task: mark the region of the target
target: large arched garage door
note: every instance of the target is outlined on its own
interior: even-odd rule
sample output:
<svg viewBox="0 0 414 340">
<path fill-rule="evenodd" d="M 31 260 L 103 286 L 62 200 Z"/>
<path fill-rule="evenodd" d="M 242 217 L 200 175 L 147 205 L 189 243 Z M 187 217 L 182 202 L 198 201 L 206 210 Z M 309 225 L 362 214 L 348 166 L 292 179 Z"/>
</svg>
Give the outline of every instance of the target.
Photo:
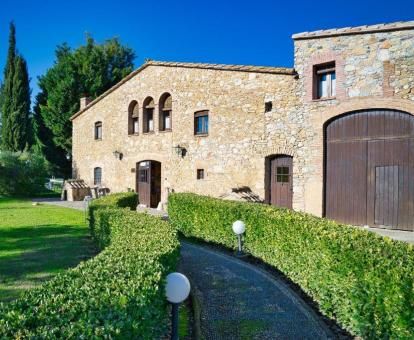
<svg viewBox="0 0 414 340">
<path fill-rule="evenodd" d="M 347 114 L 333 120 L 327 124 L 325 132 L 326 144 L 325 175 L 325 216 L 346 223 L 357 225 L 366 225 L 414 231 L 414 117 L 404 112 L 393 110 L 365 110 Z"/>
</svg>

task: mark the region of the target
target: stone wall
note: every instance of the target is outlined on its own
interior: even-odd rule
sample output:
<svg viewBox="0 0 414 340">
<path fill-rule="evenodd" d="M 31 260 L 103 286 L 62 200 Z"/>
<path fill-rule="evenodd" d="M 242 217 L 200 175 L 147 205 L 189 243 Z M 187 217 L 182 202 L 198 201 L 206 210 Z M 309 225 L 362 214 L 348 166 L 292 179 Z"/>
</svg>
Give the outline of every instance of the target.
<svg viewBox="0 0 414 340">
<path fill-rule="evenodd" d="M 179 191 L 188 191 L 216 196 L 228 193 L 234 188 L 242 186 L 248 187 L 257 195 L 264 198 L 264 155 L 272 152 L 275 146 L 280 145 L 286 134 L 268 132 L 271 116 L 277 116 L 284 126 L 294 126 L 292 108 L 296 106 L 297 98 L 293 96 L 295 81 L 291 70 L 284 74 L 262 73 L 150 65 L 73 120 L 73 157 L 76 176 L 93 185 L 93 168 L 102 167 L 102 185 L 109 187 L 113 191 L 124 191 L 130 188 L 135 189 L 135 175 L 132 171 L 138 162 L 144 160 L 156 160 L 162 163 L 162 194 L 165 201 L 167 188 Z M 148 95 L 153 97 L 157 105 L 160 97 L 165 92 L 171 93 L 173 103 L 171 132 L 158 132 L 158 105 L 155 109 L 155 133 L 143 134 L 141 125 L 139 135 L 128 135 L 128 105 L 135 99 L 140 106 Z M 194 111 L 209 110 L 210 127 L 208 137 L 194 136 Z M 94 140 L 94 124 L 97 120 L 103 122 L 103 140 Z M 173 147 L 179 145 L 187 149 L 187 154 L 182 158 L 175 154 Z M 196 180 L 196 172 L 197 168 L 204 168 L 206 176 L 204 180 Z M 265 102 L 269 100 L 273 100 L 273 109 L 271 113 L 265 113 Z M 123 160 L 117 160 L 113 154 L 115 150 L 123 153 Z M 141 109 L 140 122 L 143 122 Z"/>
<path fill-rule="evenodd" d="M 230 66 L 225 69 L 213 65 L 202 67 L 192 64 L 151 63 L 141 68 L 114 89 L 94 102 L 73 120 L 73 146 L 74 168 L 78 177 L 92 184 L 94 167 L 102 167 L 103 184 L 113 191 L 123 191 L 136 186 L 134 170 L 138 161 L 155 160 L 162 162 L 162 200 L 166 199 L 166 190 L 187 191 L 215 196 L 227 196 L 233 188 L 247 187 L 262 200 L 265 195 L 265 158 L 270 155 L 285 154 L 293 156 L 293 208 L 319 215 L 323 214 L 323 204 L 324 124 L 331 118 L 354 110 L 374 108 L 398 109 L 414 114 L 414 29 L 374 31 L 365 28 L 351 34 L 343 31 L 295 36 L 295 71 L 287 69 L 262 72 L 258 68 L 242 69 Z M 134 136 L 128 136 L 128 105 L 135 99 L 141 106 L 146 96 L 152 96 L 157 103 L 164 92 L 171 93 L 173 102 L 172 132 L 158 132 L 158 105 L 155 109 L 155 133 L 145 134 Z M 314 100 L 312 94 L 313 65 L 335 61 L 337 84 L 336 98 L 328 100 Z M 210 110 L 210 128 L 208 137 L 194 137 L 194 111 Z M 95 121 L 103 121 L 103 139 L 95 142 L 93 130 Z M 178 144 L 188 151 L 184 158 L 177 156 L 172 148 Z M 205 169 L 205 180 L 196 180 L 196 171 L 199 167 Z M 116 150 L 124 154 L 123 160 L 117 160 L 112 154 Z M 265 112 L 265 104 L 270 100 L 273 105 L 271 112 Z"/>
<path fill-rule="evenodd" d="M 295 69 L 299 75 L 295 92 L 301 103 L 300 111 L 304 118 L 301 122 L 302 126 L 307 132 L 307 138 L 304 147 L 301 152 L 305 158 L 302 162 L 303 166 L 304 184 L 302 189 L 304 194 L 303 209 L 307 211 L 318 215 L 322 215 L 323 189 L 323 126 L 327 121 L 335 116 L 358 109 L 380 108 L 399 109 L 414 114 L 414 29 L 406 29 L 398 31 L 374 32 L 339 35 L 317 36 L 303 36 L 295 39 Z M 337 97 L 332 100 L 312 100 L 312 81 L 313 65 L 335 61 L 337 78 Z M 274 131 L 279 130 L 274 125 Z"/>
</svg>

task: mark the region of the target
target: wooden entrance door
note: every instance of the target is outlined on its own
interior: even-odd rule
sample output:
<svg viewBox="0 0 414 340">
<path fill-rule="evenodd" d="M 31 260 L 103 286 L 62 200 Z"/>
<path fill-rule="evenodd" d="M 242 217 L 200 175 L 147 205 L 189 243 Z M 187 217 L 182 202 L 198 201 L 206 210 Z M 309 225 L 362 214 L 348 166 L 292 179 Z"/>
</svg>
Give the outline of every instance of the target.
<svg viewBox="0 0 414 340">
<path fill-rule="evenodd" d="M 393 110 L 366 110 L 345 115 L 331 122 L 326 128 L 326 154 L 325 201 L 325 216 L 349 224 L 358 225 L 367 225 L 406 230 L 414 230 L 414 117 L 406 113 Z"/>
<path fill-rule="evenodd" d="M 279 207 L 292 208 L 292 193 L 293 189 L 292 180 L 292 171 L 293 167 L 292 162 L 293 158 L 289 156 L 283 156 L 277 156 L 270 161 L 270 202 L 271 204 Z"/>
<path fill-rule="evenodd" d="M 136 173 L 137 179 L 137 188 L 139 203 L 145 205 L 149 207 L 150 205 L 151 187 L 150 182 L 151 174 L 151 170 L 150 161 L 145 161 L 137 164 L 137 169 Z"/>
<path fill-rule="evenodd" d="M 161 199 L 161 163 L 154 161 L 145 161 L 137 163 L 136 175 L 137 191 L 139 198 L 139 203 L 148 207 L 156 208 Z"/>
</svg>

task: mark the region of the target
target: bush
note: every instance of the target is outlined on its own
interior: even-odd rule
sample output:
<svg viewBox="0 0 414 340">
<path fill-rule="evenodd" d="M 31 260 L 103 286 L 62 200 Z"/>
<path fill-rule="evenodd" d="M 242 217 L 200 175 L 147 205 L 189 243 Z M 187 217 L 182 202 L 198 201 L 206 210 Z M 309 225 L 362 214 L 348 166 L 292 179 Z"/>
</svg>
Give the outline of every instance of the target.
<svg viewBox="0 0 414 340">
<path fill-rule="evenodd" d="M 259 204 L 227 201 L 189 194 L 172 194 L 169 199 L 168 209 L 170 220 L 185 236 L 198 238 L 232 248 L 236 248 L 236 240 L 231 227 L 234 221 L 240 219 L 246 223 L 245 247 L 252 255 L 277 268 L 293 281 L 301 286 L 319 305 L 321 311 L 328 316 L 335 319 L 345 328 L 354 334 L 367 338 L 384 338 L 405 339 L 412 338 L 414 331 L 414 246 L 375 235 L 367 231 L 339 224 L 329 220 L 306 214 Z"/>
<path fill-rule="evenodd" d="M 0 151 L 0 195 L 11 195 L 26 196 L 35 195 L 36 193 L 45 191 L 45 184 L 49 169 L 48 164 L 44 157 L 36 153 L 24 152 L 18 152 Z"/>
<path fill-rule="evenodd" d="M 106 230 L 105 227 L 100 225 L 100 223 L 96 223 L 95 218 L 95 212 L 97 209 L 112 208 L 116 207 L 119 208 L 128 208 L 131 210 L 135 210 L 137 206 L 138 202 L 138 197 L 136 193 L 132 192 L 125 192 L 121 193 L 116 193 L 105 196 L 91 202 L 88 209 L 89 225 L 91 232 L 91 234 L 100 248 L 101 249 L 109 244 L 110 234 L 110 230 Z"/>
<path fill-rule="evenodd" d="M 0 338 L 83 338 L 156 339 L 164 337 L 168 330 L 168 312 L 164 288 L 164 281 L 167 274 L 175 269 L 179 253 L 179 245 L 175 230 L 167 223 L 155 217 L 130 211 L 126 209 L 111 208 L 105 207 L 101 209 L 94 209 L 93 214 L 101 230 L 107 230 L 107 236 L 102 232 L 94 236 L 98 239 L 103 238 L 108 245 L 99 255 L 56 277 L 39 288 L 28 291 L 19 299 L 6 305 L 0 305 Z M 105 198 L 94 203 L 97 207 L 104 200 L 114 199 Z"/>
<path fill-rule="evenodd" d="M 130 210 L 135 210 L 137 206 L 138 202 L 138 197 L 136 193 L 132 192 L 123 192 L 121 193 L 116 193 L 105 196 L 91 202 L 90 207 L 92 210 L 96 207 L 113 207 L 126 208 L 130 208 Z"/>
</svg>

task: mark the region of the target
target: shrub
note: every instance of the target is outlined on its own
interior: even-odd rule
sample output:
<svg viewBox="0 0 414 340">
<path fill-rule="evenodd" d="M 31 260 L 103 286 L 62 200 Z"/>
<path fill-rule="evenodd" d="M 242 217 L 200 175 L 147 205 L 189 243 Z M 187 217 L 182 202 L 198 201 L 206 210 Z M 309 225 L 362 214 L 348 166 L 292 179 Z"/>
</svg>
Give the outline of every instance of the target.
<svg viewBox="0 0 414 340">
<path fill-rule="evenodd" d="M 354 334 L 367 338 L 384 338 L 405 339 L 412 338 L 414 331 L 414 253 L 413 246 L 376 235 L 370 232 L 306 214 L 259 204 L 227 201 L 189 194 L 172 194 L 169 199 L 168 211 L 171 222 L 186 236 L 199 238 L 232 248 L 236 248 L 236 239 L 231 228 L 233 221 L 240 219 L 246 223 L 245 248 L 254 256 L 279 269 L 313 298 L 319 305 L 321 311 L 328 316 L 335 319 L 345 328 Z"/>
<path fill-rule="evenodd" d="M 89 224 L 91 234 L 95 240 L 97 244 L 101 249 L 107 245 L 109 241 L 110 235 L 110 231 L 105 229 L 101 230 L 102 226 L 98 223 L 98 225 L 95 221 L 95 212 L 97 209 L 112 208 L 116 207 L 119 208 L 128 208 L 131 210 L 135 210 L 137 206 L 138 202 L 138 197 L 136 193 L 132 192 L 124 192 L 120 193 L 116 193 L 108 195 L 92 201 L 89 206 L 88 212 Z"/>
<path fill-rule="evenodd" d="M 119 193 L 116 193 L 105 196 L 91 202 L 90 208 L 99 207 L 113 207 L 126 208 L 130 208 L 130 210 L 135 210 L 137 206 L 138 202 L 138 197 L 136 193 L 132 192 L 123 192 Z"/>
<path fill-rule="evenodd" d="M 24 152 L 18 152 L 0 151 L 0 195 L 11 195 L 28 196 L 45 191 L 45 184 L 49 169 L 48 164 L 44 157 L 36 153 Z"/>
<path fill-rule="evenodd" d="M 101 230 L 107 230 L 107 236 L 102 232 L 95 237 L 105 239 L 107 247 L 95 257 L 56 277 L 37 289 L 30 290 L 17 300 L 8 304 L 0 305 L 0 338 L 83 338 L 156 339 L 165 336 L 168 326 L 168 312 L 164 289 L 164 281 L 167 274 L 175 269 L 179 253 L 179 245 L 175 230 L 167 223 L 155 217 L 126 210 L 106 207 L 93 210 L 95 220 L 99 222 Z M 99 206 L 101 201 L 97 200 L 94 204 Z"/>
</svg>

